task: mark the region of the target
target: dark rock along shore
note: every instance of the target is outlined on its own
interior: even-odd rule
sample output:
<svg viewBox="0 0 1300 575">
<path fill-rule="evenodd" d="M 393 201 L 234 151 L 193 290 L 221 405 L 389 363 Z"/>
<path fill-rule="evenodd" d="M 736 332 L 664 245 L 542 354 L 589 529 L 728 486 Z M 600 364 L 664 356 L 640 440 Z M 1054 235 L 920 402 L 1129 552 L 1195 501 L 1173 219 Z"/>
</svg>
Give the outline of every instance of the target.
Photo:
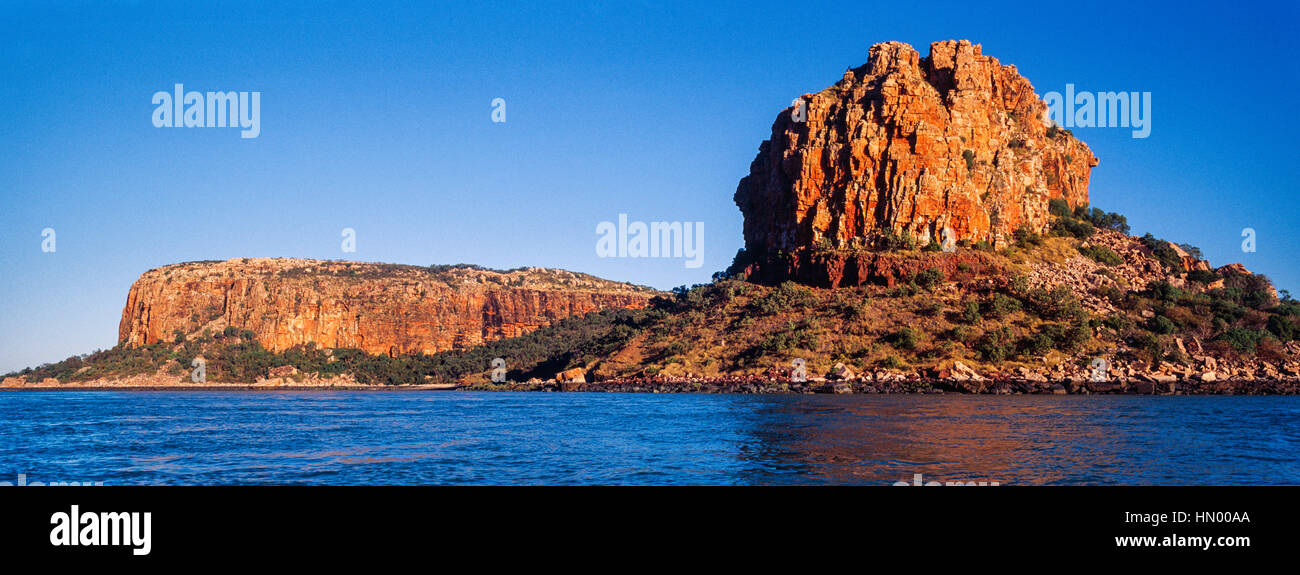
<svg viewBox="0 0 1300 575">
<path fill-rule="evenodd" d="M 1041 382 L 1009 379 L 999 380 L 967 381 L 921 378 L 890 381 L 829 381 L 818 378 L 806 382 L 758 377 L 737 377 L 733 378 L 699 378 L 671 379 L 635 378 L 608 380 L 595 383 L 545 381 L 515 382 L 461 386 L 460 390 L 492 391 L 670 393 L 806 394 L 815 393 L 851 394 L 946 393 L 1001 395 L 1032 394 L 1061 395 L 1118 394 L 1136 395 L 1300 395 L 1300 382 L 1285 380 L 1257 381 L 1179 382 L 1149 382 L 1145 381 L 1099 382 L 1069 380 Z"/>
</svg>

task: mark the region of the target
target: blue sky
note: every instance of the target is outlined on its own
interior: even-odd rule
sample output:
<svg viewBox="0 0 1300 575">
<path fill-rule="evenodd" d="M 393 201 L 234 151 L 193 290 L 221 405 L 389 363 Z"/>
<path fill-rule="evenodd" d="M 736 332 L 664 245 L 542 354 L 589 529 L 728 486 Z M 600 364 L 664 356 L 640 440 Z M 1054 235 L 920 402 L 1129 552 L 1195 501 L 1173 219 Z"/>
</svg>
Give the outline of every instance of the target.
<svg viewBox="0 0 1300 575">
<path fill-rule="evenodd" d="M 499 268 L 533 265 L 568 269 L 662 288 L 707 281 L 742 246 L 741 217 L 731 198 L 777 113 L 799 94 L 821 90 L 864 61 L 871 44 L 896 39 L 925 51 L 931 41 L 966 37 L 1028 77 L 1038 90 L 1151 91 L 1152 136 L 1136 140 L 1124 129 L 1075 129 L 1101 160 L 1092 177 L 1092 205 L 1127 215 L 1134 230 L 1200 246 L 1215 266 L 1238 261 L 1289 289 L 1299 288 L 1296 185 L 1300 172 L 1295 103 L 1300 64 L 1295 3 L 1061 3 L 805 3 L 751 2 L 541 4 L 459 2 L 442 5 L 213 3 L 206 7 L 147 3 L 0 3 L 0 195 L 0 372 L 113 346 L 128 287 L 146 269 L 181 261 L 265 256 L 363 260 L 416 264 L 469 262 Z M 261 91 L 261 137 L 241 140 L 237 129 L 155 129 L 151 96 L 178 83 L 199 91 Z M 688 270 L 679 259 L 597 259 L 595 226 L 624 212 L 633 220 L 705 222 L 704 267 Z M 43 253 L 41 231 L 48 226 L 57 232 L 57 252 Z M 1257 252 L 1243 253 L 1241 232 L 1248 226 L 1257 232 Z M 341 229 L 357 232 L 357 252 L 341 252 Z M 507 122 L 491 122 L 493 98 L 506 99 Z"/>
</svg>

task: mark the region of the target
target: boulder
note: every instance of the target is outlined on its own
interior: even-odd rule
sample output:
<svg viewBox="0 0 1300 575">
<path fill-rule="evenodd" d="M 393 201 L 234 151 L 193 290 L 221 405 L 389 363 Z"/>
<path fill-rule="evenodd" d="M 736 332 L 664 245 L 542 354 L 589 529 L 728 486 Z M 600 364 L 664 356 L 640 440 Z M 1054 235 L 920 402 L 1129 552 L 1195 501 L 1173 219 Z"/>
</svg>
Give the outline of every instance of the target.
<svg viewBox="0 0 1300 575">
<path fill-rule="evenodd" d="M 893 370 L 882 370 L 874 372 L 873 380 L 877 382 L 900 382 L 906 380 L 906 375 L 899 371 Z"/>
<path fill-rule="evenodd" d="M 1122 388 L 1121 384 L 1113 382 L 1094 382 L 1090 381 L 1085 384 L 1090 393 L 1112 393 Z"/>
<path fill-rule="evenodd" d="M 1038 383 L 1048 382 L 1048 378 L 1044 375 L 1038 372 L 1023 367 L 1019 367 L 1014 371 L 1016 378 L 1026 381 Z"/>
<path fill-rule="evenodd" d="M 970 367 L 959 361 L 954 361 L 949 371 L 947 379 L 955 381 L 984 381 L 986 378 L 977 373 Z"/>
<path fill-rule="evenodd" d="M 856 376 L 852 368 L 843 363 L 836 363 L 829 374 L 827 375 L 827 379 L 831 381 L 852 381 Z"/>
<path fill-rule="evenodd" d="M 586 383 L 585 372 L 582 368 L 573 368 L 568 370 L 562 371 L 556 374 L 555 380 L 561 383 L 575 384 Z"/>
</svg>

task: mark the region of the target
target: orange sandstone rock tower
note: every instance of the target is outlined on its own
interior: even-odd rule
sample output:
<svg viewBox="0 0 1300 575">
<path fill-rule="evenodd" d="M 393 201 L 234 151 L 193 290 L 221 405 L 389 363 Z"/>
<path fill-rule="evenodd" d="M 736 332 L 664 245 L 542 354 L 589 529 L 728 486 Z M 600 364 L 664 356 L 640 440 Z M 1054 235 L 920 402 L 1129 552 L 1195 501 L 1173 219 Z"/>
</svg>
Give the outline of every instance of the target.
<svg viewBox="0 0 1300 575">
<path fill-rule="evenodd" d="M 927 58 L 905 43 L 889 42 L 872 46 L 867 64 L 847 71 L 840 82 L 816 94 L 806 95 L 779 115 L 746 177 L 741 180 L 733 198 L 743 213 L 746 251 L 755 257 L 816 247 L 855 247 L 883 232 L 910 233 L 922 245 L 948 234 L 955 240 L 1006 242 L 1021 225 L 1041 233 L 1049 224 L 1048 200 L 1062 197 L 1072 206 L 1087 203 L 1090 169 L 1099 163 L 1087 146 L 1064 131 L 1051 128 L 1044 122 L 1046 106 L 1016 69 L 981 53 L 981 47 L 964 40 L 933 43 Z"/>
</svg>

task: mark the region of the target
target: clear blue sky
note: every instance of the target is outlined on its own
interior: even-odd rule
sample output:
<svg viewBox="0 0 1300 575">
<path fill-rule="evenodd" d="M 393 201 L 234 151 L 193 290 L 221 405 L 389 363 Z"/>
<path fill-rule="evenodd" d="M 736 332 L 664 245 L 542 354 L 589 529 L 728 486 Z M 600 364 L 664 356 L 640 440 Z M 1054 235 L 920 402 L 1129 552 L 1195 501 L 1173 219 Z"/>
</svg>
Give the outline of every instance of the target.
<svg viewBox="0 0 1300 575">
<path fill-rule="evenodd" d="M 1029 77 L 1040 94 L 1073 83 L 1082 91 L 1152 91 L 1153 129 L 1149 139 L 1134 139 L 1122 129 L 1075 129 L 1101 160 L 1091 179 L 1092 205 L 1127 214 L 1134 230 L 1200 246 L 1216 266 L 1237 261 L 1293 290 L 1299 287 L 1296 183 L 1300 178 L 1296 101 L 1300 63 L 1296 4 L 1196 2 L 1032 3 L 998 6 L 982 2 L 846 2 L 583 3 L 520 7 L 517 3 L 457 2 L 440 6 L 220 3 L 205 7 L 142 2 L 49 6 L 42 3 L 0 3 L 0 186 L 0 372 L 113 346 L 128 287 L 141 271 L 179 261 L 264 256 L 352 259 L 417 264 L 469 262 L 501 268 L 529 265 L 563 268 L 662 288 L 707 281 L 741 247 L 741 216 L 730 198 L 779 111 L 795 97 L 838 81 L 846 67 L 862 65 L 871 44 L 892 39 L 911 43 L 924 53 L 931 41 L 966 37 Z M 623 213 L 635 220 L 701 221 L 706 223 L 704 267 L 688 270 L 679 259 L 597 259 L 595 225 Z M 199 91 L 261 91 L 261 136 L 245 141 L 236 130 L 154 128 L 151 95 L 179 83 Z M 357 253 L 340 252 L 340 231 L 357 230 Z M 508 122 L 492 124 L 490 102 L 504 97 Z M 1241 230 L 1256 229 L 1258 252 L 1241 252 Z M 41 252 L 42 229 L 57 231 L 57 252 Z"/>
</svg>

